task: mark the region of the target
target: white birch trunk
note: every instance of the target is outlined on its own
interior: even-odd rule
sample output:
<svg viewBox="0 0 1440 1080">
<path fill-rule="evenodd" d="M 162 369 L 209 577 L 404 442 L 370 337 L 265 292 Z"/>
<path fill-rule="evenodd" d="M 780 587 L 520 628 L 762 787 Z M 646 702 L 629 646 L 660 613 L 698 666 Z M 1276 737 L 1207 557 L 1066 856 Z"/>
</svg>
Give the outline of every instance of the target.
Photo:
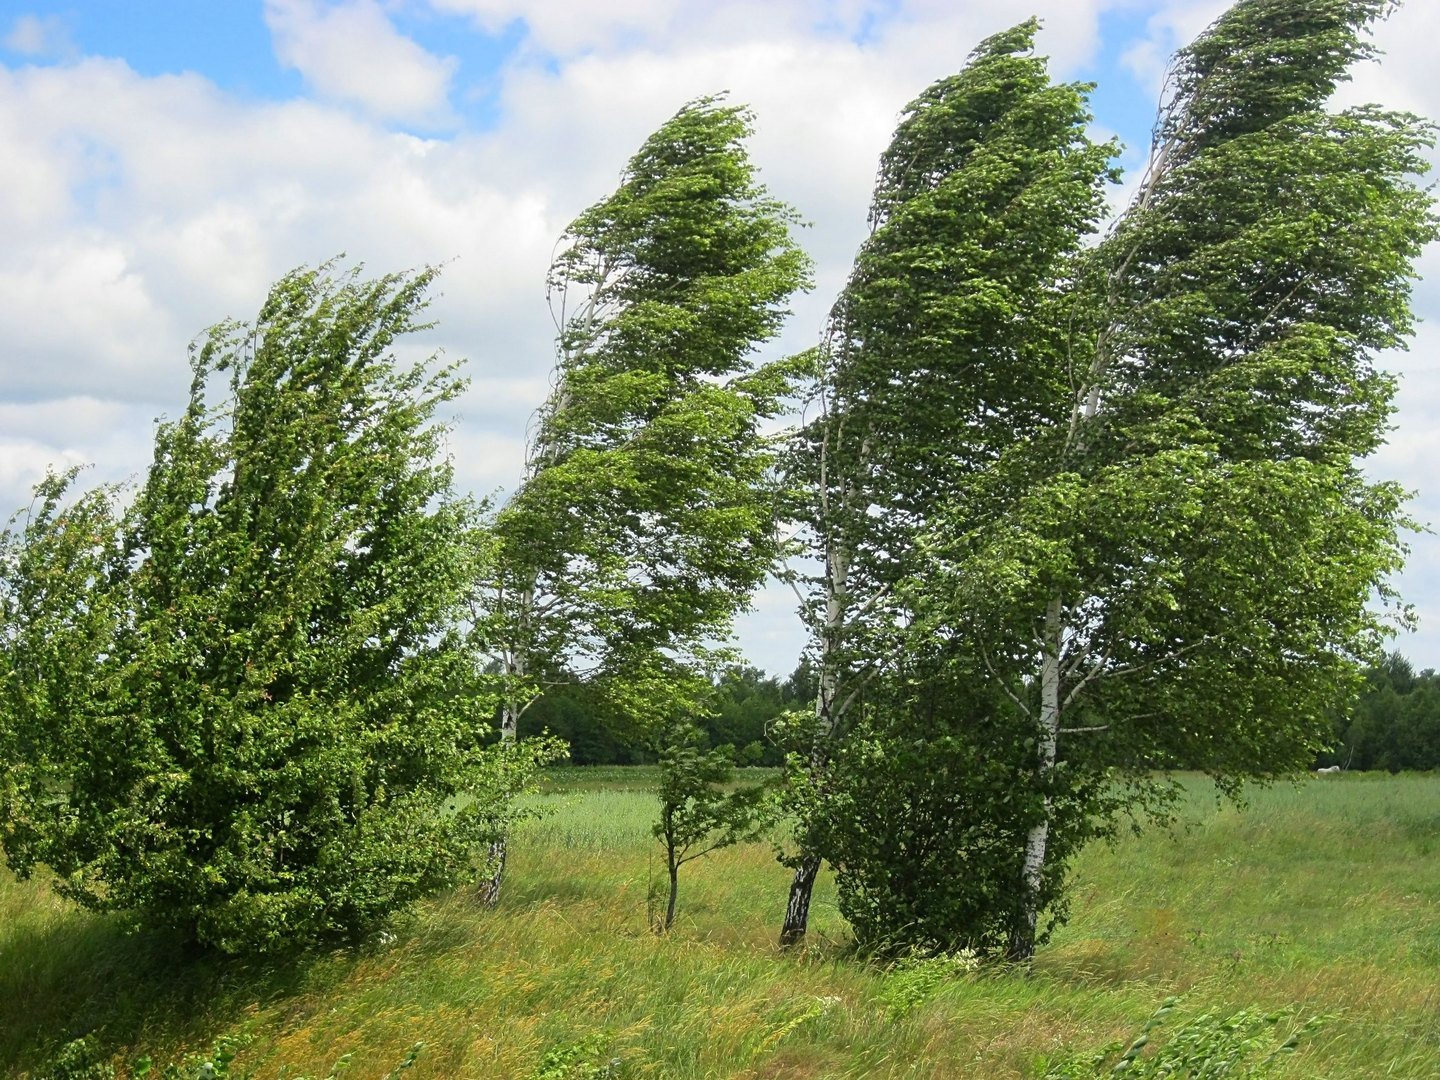
<svg viewBox="0 0 1440 1080">
<path fill-rule="evenodd" d="M 816 706 L 816 736 L 811 751 L 810 769 L 812 776 L 819 776 L 828 763 L 830 742 L 838 718 L 835 714 L 839 686 L 838 645 L 845 615 L 850 561 L 849 552 L 839 544 L 832 543 L 827 554 L 827 570 L 825 582 L 825 620 L 822 628 L 819 682 Z M 817 853 L 802 849 L 793 877 L 780 938 L 781 948 L 788 948 L 802 941 L 807 931 L 810 903 L 821 860 Z"/>
<path fill-rule="evenodd" d="M 528 670 L 523 644 L 518 648 L 513 646 L 506 649 L 503 661 L 506 679 L 501 709 L 500 728 L 502 748 L 513 748 L 518 739 L 518 719 L 523 709 L 520 686 Z M 498 902 L 506 864 L 507 850 L 507 836 L 501 835 L 488 846 L 486 866 L 487 876 L 480 889 L 482 900 L 488 906 L 494 906 Z M 534 603 L 534 587 L 522 591 L 517 623 L 520 628 L 520 638 L 523 643 Z"/>
<path fill-rule="evenodd" d="M 1044 621 L 1040 683 L 1039 736 L 1037 774 L 1043 784 L 1056 763 L 1060 720 L 1060 682 L 1062 597 L 1056 591 L 1047 604 Z M 1043 800 L 1044 815 L 1027 834 L 1022 875 L 1022 905 L 1020 921 L 1012 934 L 1009 950 L 1011 960 L 1027 961 L 1033 956 L 1038 922 L 1040 893 L 1047 854 L 1050 825 L 1051 801 L 1048 795 Z"/>
</svg>

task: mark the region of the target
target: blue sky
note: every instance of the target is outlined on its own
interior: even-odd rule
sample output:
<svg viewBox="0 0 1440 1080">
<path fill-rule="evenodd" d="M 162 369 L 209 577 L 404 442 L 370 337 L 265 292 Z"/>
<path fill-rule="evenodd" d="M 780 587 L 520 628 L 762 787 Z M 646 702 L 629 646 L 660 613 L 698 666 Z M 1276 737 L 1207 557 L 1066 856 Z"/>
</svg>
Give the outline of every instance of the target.
<svg viewBox="0 0 1440 1080">
<path fill-rule="evenodd" d="M 150 0 L 144 3 L 25 3 L 17 9 L 41 24 L 43 43 L 37 47 L 23 41 L 7 41 L 8 62 L 65 63 L 83 55 L 120 58 L 143 77 L 198 71 L 224 89 L 243 96 L 262 96 L 279 99 L 295 96 L 302 88 L 298 72 L 282 70 L 275 57 L 260 6 L 242 3 L 196 3 L 183 0 Z"/>
<path fill-rule="evenodd" d="M 1224 0 L 1034 0 L 1025 10 L 982 0 L 609 0 L 225 0 L 219 3 L 11 0 L 0 7 L 0 396 L 0 504 L 17 507 L 48 464 L 91 462 L 96 480 L 132 477 L 146 466 L 154 417 L 177 408 L 187 387 L 185 344 L 215 320 L 254 312 L 270 282 L 292 267 L 345 252 L 374 269 L 446 263 L 430 345 L 470 359 L 474 389 L 464 401 L 452 444 L 462 484 L 482 494 L 505 490 L 519 474 L 526 418 L 543 397 L 553 348 L 542 282 L 556 237 L 575 214 L 608 191 L 638 142 L 688 98 L 726 88 L 758 113 L 753 152 L 771 189 L 811 222 L 801 239 L 817 260 L 817 289 L 799 302 L 775 353 L 811 343 L 862 235 L 875 162 L 903 105 L 932 80 L 955 71 L 978 40 L 1033 12 L 1045 21 L 1039 45 L 1060 78 L 1094 80 L 1096 125 L 1125 139 L 1127 171 L 1141 167 L 1166 56 L 1222 10 Z M 1432 357 L 1440 338 L 1440 294 L 1428 280 L 1417 287 L 1417 307 L 1427 319 L 1411 351 L 1385 360 L 1404 375 L 1395 435 L 1372 469 L 1418 490 L 1417 516 L 1440 522 L 1440 501 L 1428 490 L 1439 452 L 1440 380 Z M 1387 59 L 1363 70 L 1343 95 L 1440 116 L 1440 96 L 1427 43 L 1440 38 L 1440 4 L 1411 0 L 1377 34 Z M 1423 666 L 1440 666 L 1440 539 L 1419 535 L 1400 587 L 1423 615 L 1424 629 L 1398 644 Z M 794 664 L 802 639 L 789 591 L 770 589 L 742 625 L 742 644 L 754 663 L 780 673 Z"/>
</svg>

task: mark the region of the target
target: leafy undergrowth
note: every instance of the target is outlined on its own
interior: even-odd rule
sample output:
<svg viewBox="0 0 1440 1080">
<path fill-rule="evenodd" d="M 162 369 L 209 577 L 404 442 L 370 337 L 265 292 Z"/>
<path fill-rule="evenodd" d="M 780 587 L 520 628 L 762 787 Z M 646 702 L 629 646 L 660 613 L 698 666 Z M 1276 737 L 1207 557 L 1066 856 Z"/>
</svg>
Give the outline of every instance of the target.
<svg viewBox="0 0 1440 1080">
<path fill-rule="evenodd" d="M 0 1075 L 129 1077 L 138 1058 L 153 1059 L 151 1075 L 198 1076 L 224 1046 L 226 1076 L 309 1077 L 384 1077 L 407 1064 L 403 1077 L 625 1078 L 780 1077 L 1020 1077 L 1108 1075 L 1125 1053 L 1134 1057 L 1128 1075 L 1158 1075 L 1165 1056 L 1233 1053 L 1232 1071 L 1166 1076 L 1435 1077 L 1440 1065 L 1440 776 L 1326 778 L 1254 793 L 1247 809 L 1218 807 L 1204 785 L 1193 783 L 1184 830 L 1148 833 L 1087 853 L 1077 868 L 1073 920 L 1040 955 L 1030 977 L 951 956 L 879 968 L 851 956 L 827 881 L 818 893 L 809 946 L 787 956 L 773 946 L 788 876 L 765 844 L 746 845 L 685 868 L 676 928 L 664 939 L 646 930 L 662 867 L 651 831 L 653 773 L 608 771 L 592 779 L 573 771 L 558 776 L 542 799 L 555 810 L 515 839 L 504 898 L 493 912 L 462 891 L 427 905 L 387 942 L 276 965 L 244 964 L 188 954 L 159 935 L 125 935 L 112 923 L 68 908 L 41 885 L 0 877 Z"/>
</svg>

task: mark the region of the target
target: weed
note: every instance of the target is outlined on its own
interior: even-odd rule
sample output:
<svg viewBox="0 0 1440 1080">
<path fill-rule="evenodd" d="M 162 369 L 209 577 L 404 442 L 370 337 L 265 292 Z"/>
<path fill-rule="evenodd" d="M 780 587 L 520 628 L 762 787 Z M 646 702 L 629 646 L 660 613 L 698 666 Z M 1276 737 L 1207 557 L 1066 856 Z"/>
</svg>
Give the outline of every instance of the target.
<svg viewBox="0 0 1440 1080">
<path fill-rule="evenodd" d="M 887 1019 L 894 1020 L 906 1016 L 935 996 L 944 986 L 977 970 L 981 963 L 971 950 L 960 951 L 930 955 L 913 955 L 895 962 L 889 970 L 882 985 L 879 997 L 884 1006 Z"/>
<path fill-rule="evenodd" d="M 1129 1044 L 1114 1043 L 1097 1053 L 1075 1056 L 1053 1065 L 1043 1074 L 1044 1080 L 1098 1080 L 1105 1077 L 1123 1077 L 1127 1080 L 1255 1080 L 1275 1074 L 1282 1060 L 1319 1027 L 1321 1018 L 1312 1018 L 1280 1039 L 1279 1031 L 1288 1014 L 1243 1009 L 1224 1015 L 1209 1010 L 1191 1019 L 1173 1032 L 1163 1043 L 1156 1043 L 1156 1033 L 1180 1004 L 1178 997 L 1165 1000 Z"/>
<path fill-rule="evenodd" d="M 592 1034 L 577 1041 L 553 1047 L 544 1054 L 533 1076 L 533 1080 L 609 1080 L 621 1076 L 622 1060 L 617 1057 L 609 1057 L 606 1050 L 608 1040 L 604 1035 Z"/>
</svg>

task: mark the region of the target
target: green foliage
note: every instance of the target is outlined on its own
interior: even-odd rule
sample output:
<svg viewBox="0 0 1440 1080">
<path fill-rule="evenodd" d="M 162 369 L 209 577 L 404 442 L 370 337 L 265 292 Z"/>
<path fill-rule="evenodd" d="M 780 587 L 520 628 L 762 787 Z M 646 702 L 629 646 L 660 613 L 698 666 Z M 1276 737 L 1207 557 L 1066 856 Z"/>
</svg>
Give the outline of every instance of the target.
<svg viewBox="0 0 1440 1080">
<path fill-rule="evenodd" d="M 1142 1080 L 1255 1080 L 1276 1074 L 1290 1053 L 1320 1026 L 1321 1020 L 1312 1018 L 1280 1039 L 1280 1029 L 1287 1016 L 1282 1013 L 1263 1014 L 1246 1008 L 1226 1015 L 1211 1011 L 1189 1019 L 1156 1047 L 1156 1033 L 1180 1003 L 1178 998 L 1169 998 L 1160 1006 L 1130 1043 L 1110 1045 L 1098 1054 L 1075 1057 L 1047 1068 L 1042 1080 L 1087 1080 L 1120 1076 Z"/>
<path fill-rule="evenodd" d="M 710 709 L 696 720 L 715 745 L 729 744 L 735 747 L 737 763 L 748 765 L 777 766 L 783 763 L 783 753 L 771 731 L 774 721 L 788 709 L 806 706 L 814 695 L 809 691 L 796 688 L 794 675 L 785 683 L 753 667 L 738 665 L 724 667 L 716 681 L 715 699 Z"/>
<path fill-rule="evenodd" d="M 1367 670 L 1363 687 L 1348 710 L 1338 711 L 1333 748 L 1317 756 L 1320 766 L 1338 765 L 1345 769 L 1421 770 L 1440 769 L 1440 679 L 1432 669 L 1417 673 L 1407 659 L 1393 652 Z"/>
<path fill-rule="evenodd" d="M 712 749 L 704 748 L 704 735 L 691 720 L 672 724 L 658 742 L 660 815 L 652 830 L 665 851 L 669 887 L 668 902 L 658 929 L 668 932 L 674 920 L 678 891 L 679 867 L 718 849 L 756 838 L 769 825 L 764 784 L 725 789 L 734 779 L 733 748 L 727 745 Z"/>
<path fill-rule="evenodd" d="M 0 581 L 6 671 L 0 721 L 4 849 L 17 873 L 49 865 L 63 894 L 89 907 L 175 928 L 202 944 L 232 953 L 258 953 L 367 936 L 415 900 L 469 875 L 472 851 L 514 815 L 512 800 L 555 746 L 500 752 L 483 745 L 495 690 L 480 676 L 477 649 L 463 622 L 483 554 L 476 506 L 453 496 L 436 411 L 463 388 L 454 366 L 400 363 L 392 349 L 417 323 L 434 271 L 367 279 L 328 266 L 294 272 L 274 286 L 254 325 L 222 324 L 194 352 L 191 400 L 182 418 L 158 426 L 153 464 L 130 509 L 117 514 L 112 492 L 87 493 L 63 508 L 68 478 L 47 480 L 22 533 L 4 534 Z"/>
<path fill-rule="evenodd" d="M 986 958 L 1002 953 L 1024 913 L 1024 893 L 1015 886 L 1021 878 L 1027 832 L 1047 814 L 1040 794 L 1027 789 L 1026 779 L 1036 750 L 1004 712 L 1005 698 L 946 657 L 909 655 L 900 664 L 895 678 L 879 681 L 863 715 L 836 750 L 829 783 L 818 796 L 815 833 L 835 870 L 839 906 L 863 952 L 885 955 L 964 949 Z M 1117 800 L 1121 792 L 1067 791 L 1058 784 L 1048 812 L 1054 823 L 1051 853 L 1040 882 L 1042 907 L 1050 909 L 1051 928 L 1064 916 L 1065 870 L 1072 856 L 1106 824 L 1088 812 L 1102 799 Z"/>
<path fill-rule="evenodd" d="M 578 766 L 642 764 L 655 761 L 653 733 L 647 733 L 625 711 L 614 693 L 615 681 L 574 679 L 552 685 L 524 711 L 517 729 L 521 738 L 547 732 L 569 744 L 571 763 Z M 783 753 L 773 730 L 776 720 L 787 710 L 813 702 L 813 688 L 802 685 L 807 676 L 803 667 L 784 682 L 749 665 L 725 664 L 718 669 L 707 705 L 696 715 L 696 723 L 714 745 L 733 745 L 737 765 L 774 767 L 783 763 Z M 654 711 L 641 702 L 641 713 Z"/>
<path fill-rule="evenodd" d="M 114 655 L 126 619 L 123 584 L 126 574 L 124 539 L 119 526 L 119 492 L 109 488 L 94 489 L 66 502 L 77 470 L 44 479 L 28 512 L 12 517 L 0 538 L 0 841 L 13 865 L 23 869 L 51 835 L 73 817 L 66 795 L 70 770 L 90 747 L 90 728 L 104 724 L 105 702 L 116 690 L 117 672 L 108 659 Z M 110 768 L 104 760 L 94 763 L 103 774 Z"/>
<path fill-rule="evenodd" d="M 608 1057 L 606 1051 L 610 1040 L 601 1034 L 593 1034 L 575 1042 L 558 1045 L 546 1051 L 533 1075 L 533 1080 L 611 1080 L 622 1075 L 622 1060 L 617 1057 Z"/>
<path fill-rule="evenodd" d="M 1007 445 L 1026 436 L 1038 410 L 1064 396 L 1065 386 L 1043 364 L 1061 354 L 1067 313 L 1056 306 L 1057 289 L 1069 276 L 1084 235 L 1097 229 L 1116 146 L 1088 139 L 1087 85 L 1050 83 L 1046 61 L 1032 52 L 1038 23 L 1033 19 L 980 44 L 961 73 L 935 82 L 907 107 L 881 162 L 870 213 L 872 230 L 833 309 L 820 357 L 823 412 L 809 428 L 795 470 L 805 489 L 800 512 L 822 541 L 845 552 L 850 565 L 844 590 L 852 624 L 866 611 L 893 617 L 893 604 L 865 606 L 872 592 L 896 581 L 915 562 L 915 537 L 963 480 Z"/>
<path fill-rule="evenodd" d="M 960 951 L 951 953 L 911 954 L 896 961 L 888 970 L 881 988 L 880 999 L 884 1006 L 887 1020 L 892 1022 L 903 1018 L 930 1000 L 948 984 L 969 975 L 979 967 L 979 960 L 972 951 Z"/>
<path fill-rule="evenodd" d="M 238 1080 L 253 1080 L 257 1074 L 249 1069 L 232 1070 L 242 1050 L 253 1042 L 253 1038 L 247 1035 L 222 1036 L 208 1053 L 190 1057 L 184 1063 L 167 1065 L 157 1074 L 158 1080 L 216 1080 L 233 1076 Z M 417 1041 L 396 1067 L 385 1074 L 384 1080 L 395 1080 L 402 1073 L 414 1067 L 425 1045 Z M 336 1080 L 356 1063 L 356 1055 L 352 1052 L 340 1056 L 326 1072 L 323 1080 Z M 132 1067 L 131 1076 L 138 1078 L 149 1077 L 155 1069 L 150 1058 L 142 1058 Z M 290 1075 L 289 1066 L 280 1066 L 279 1075 L 288 1080 L 317 1080 L 317 1078 L 300 1074 Z"/>
<path fill-rule="evenodd" d="M 808 282 L 809 261 L 790 237 L 794 213 L 765 194 L 744 147 L 752 126 L 749 111 L 706 98 L 689 104 L 653 134 L 630 161 L 618 189 L 571 223 L 549 275 L 550 302 L 560 331 L 553 391 L 533 422 L 525 480 L 495 519 L 496 552 L 488 592 L 488 632 L 501 652 L 512 722 L 534 690 L 584 672 L 595 688 L 655 723 L 677 711 L 665 667 L 683 666 L 730 633 L 731 620 L 768 572 L 775 558 L 775 494 L 768 475 L 775 453 L 762 429 L 782 408 L 793 377 L 792 364 L 754 365 L 753 350 L 778 333 L 789 297 Z"/>
<path fill-rule="evenodd" d="M 244 1072 L 232 1072 L 232 1067 L 241 1052 L 254 1040 L 250 1035 L 222 1035 L 209 1052 L 187 1058 L 184 1062 L 167 1065 L 157 1073 L 160 1080 L 218 1080 L 234 1075 L 238 1079 L 251 1075 Z M 136 1077 L 148 1077 L 155 1069 L 149 1057 L 136 1062 L 133 1073 Z M 347 1055 L 338 1060 L 325 1079 L 332 1080 L 351 1062 Z"/>
<path fill-rule="evenodd" d="M 602 688 L 584 679 L 552 684 L 524 710 L 517 727 L 517 736 L 522 740 L 546 733 L 567 743 L 571 765 L 582 766 L 640 764 L 653 761 L 653 754 L 643 738 L 635 732 L 632 718 L 618 714 L 614 703 Z"/>
<path fill-rule="evenodd" d="M 909 615 L 896 649 L 927 638 L 954 669 L 951 678 L 986 682 L 978 717 L 1010 729 L 1029 755 L 1001 798 L 972 798 L 930 843 L 1024 832 L 1023 911 L 1009 950 L 1018 959 L 1033 951 L 1056 866 L 1116 814 L 1166 806 L 1154 769 L 1201 767 L 1233 794 L 1245 779 L 1267 779 L 1308 766 L 1355 686 L 1360 661 L 1375 654 L 1391 616 L 1369 606 L 1403 558 L 1404 492 L 1365 476 L 1357 461 L 1383 442 L 1395 386 L 1374 360 L 1411 333 L 1410 284 L 1419 250 L 1438 233 L 1428 194 L 1416 185 L 1433 130 L 1416 118 L 1368 107 L 1331 114 L 1325 107 L 1349 64 L 1369 53 L 1360 36 L 1384 3 L 1323 0 L 1300 13 L 1283 0 L 1240 0 L 1175 61 L 1149 167 L 1129 208 L 1099 245 L 1074 256 L 1056 277 L 1033 279 L 1033 305 L 1009 338 L 975 333 L 973 348 L 1014 341 L 1009 363 L 976 365 L 964 393 L 987 401 L 1009 432 L 977 422 L 939 506 L 907 543 L 911 571 L 894 586 L 894 602 Z M 994 290 L 980 275 L 960 291 L 984 299 Z M 954 761 L 961 769 L 979 736 L 966 735 Z"/>
<path fill-rule="evenodd" d="M 43 1069 L 43 1080 L 113 1080 L 115 1073 L 113 1066 L 103 1059 L 92 1037 L 86 1036 L 67 1043 L 58 1050 Z"/>
<path fill-rule="evenodd" d="M 968 689 L 943 721 L 924 727 L 941 691 L 916 693 L 910 681 L 921 668 L 940 674 L 929 658 L 956 651 L 921 618 L 929 604 L 906 580 L 925 581 L 931 556 L 923 538 L 967 485 L 1008 447 L 1028 441 L 1039 418 L 1068 401 L 1066 335 L 1074 316 L 1062 299 L 1086 235 L 1098 226 L 1115 145 L 1094 143 L 1087 135 L 1087 86 L 1051 83 L 1045 60 L 1032 53 L 1038 22 L 1031 20 L 983 42 L 960 73 L 935 83 L 908 107 L 882 160 L 871 212 L 873 230 L 834 309 L 820 357 L 822 413 L 806 430 L 793 467 L 799 510 L 825 563 L 807 610 L 820 667 L 817 742 L 795 757 L 792 783 L 802 847 L 844 869 L 845 895 L 868 946 L 907 932 L 933 944 L 982 946 L 1002 914 L 982 918 L 974 906 L 1016 892 L 1000 882 L 1019 856 L 1003 850 L 1036 800 L 1015 788 L 1014 768 L 970 775 L 956 754 L 973 756 L 997 736 L 965 733 Z M 900 784 L 883 791 L 868 769 L 893 751 L 909 765 L 936 770 L 936 782 L 886 769 Z M 952 783 L 974 826 L 953 831 L 937 811 Z M 936 905 L 947 887 L 928 880 L 933 870 L 955 871 L 969 863 L 971 883 Z M 1024 721 L 997 741 L 1019 747 L 1034 728 Z M 889 845 L 869 835 L 874 826 L 911 832 Z M 863 728 L 867 745 L 848 754 L 839 747 Z M 962 842 L 988 836 L 994 840 L 967 852 Z M 928 730 L 949 740 L 918 747 Z M 908 812 L 911 797 L 929 805 L 913 816 Z M 961 681 L 941 673 L 947 691 Z"/>
</svg>

